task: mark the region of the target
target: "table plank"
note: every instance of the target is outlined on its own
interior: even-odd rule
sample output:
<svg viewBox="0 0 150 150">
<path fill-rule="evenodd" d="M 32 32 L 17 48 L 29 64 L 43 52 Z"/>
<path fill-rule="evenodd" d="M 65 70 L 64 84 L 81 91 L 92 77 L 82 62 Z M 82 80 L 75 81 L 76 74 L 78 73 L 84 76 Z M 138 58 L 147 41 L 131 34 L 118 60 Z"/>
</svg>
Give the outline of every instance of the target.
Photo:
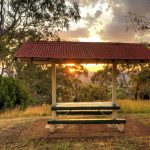
<svg viewBox="0 0 150 150">
<path fill-rule="evenodd" d="M 111 102 L 65 102 L 63 103 L 58 103 L 50 108 L 52 109 L 50 110 L 99 110 L 103 109 L 107 110 L 105 109 L 110 110 L 117 110 L 121 108 L 117 105 L 113 105 L 113 103 Z"/>
</svg>

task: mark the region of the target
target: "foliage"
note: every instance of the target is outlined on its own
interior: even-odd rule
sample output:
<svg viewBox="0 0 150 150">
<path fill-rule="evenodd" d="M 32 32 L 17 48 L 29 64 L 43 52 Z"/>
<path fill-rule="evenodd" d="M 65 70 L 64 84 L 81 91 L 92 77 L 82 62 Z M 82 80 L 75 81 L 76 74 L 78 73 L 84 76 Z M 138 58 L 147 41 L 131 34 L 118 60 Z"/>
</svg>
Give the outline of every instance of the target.
<svg viewBox="0 0 150 150">
<path fill-rule="evenodd" d="M 119 66 L 118 64 L 118 69 L 117 76 L 118 74 L 117 82 L 118 86 L 117 91 L 117 98 L 120 99 L 150 99 L 150 65 L 148 64 L 144 64 L 140 65 L 134 64 L 131 65 L 127 64 L 120 64 Z M 111 97 L 112 78 L 112 69 L 110 65 L 106 65 L 103 69 L 95 73 L 94 74 L 91 78 L 93 84 L 96 85 L 97 85 L 98 88 L 94 90 L 95 94 L 98 90 L 99 95 L 96 99 L 104 100 L 106 99 L 110 99 Z"/>
<path fill-rule="evenodd" d="M 149 94 L 150 85 L 149 76 L 150 71 L 149 68 L 150 67 L 149 64 L 120 64 L 122 65 L 118 65 L 119 74 L 118 77 L 118 98 L 121 99 L 150 99 Z"/>
<path fill-rule="evenodd" d="M 18 31 L 18 32 L 22 31 L 26 31 L 29 29 L 37 33 L 41 33 L 39 34 L 44 37 L 49 37 L 56 31 L 63 28 L 67 28 L 68 30 L 69 25 L 69 21 L 73 20 L 77 21 L 80 17 L 79 13 L 78 4 L 73 2 L 73 6 L 67 5 L 66 4 L 65 0 L 42 0 L 44 1 L 38 0 L 33 0 L 35 1 L 29 0 L 3 0 L 1 4 L 1 18 L 2 22 L 1 23 L 3 27 L 3 28 L 0 35 L 2 36 L 7 34 L 8 32 L 10 33 L 13 31 Z"/>
<path fill-rule="evenodd" d="M 92 83 L 97 85 L 98 87 L 99 94 L 102 96 L 97 97 L 101 99 L 101 100 L 105 100 L 110 98 L 111 86 L 113 85 L 111 84 L 112 78 L 112 66 L 110 65 L 105 65 L 103 69 L 104 70 L 101 70 L 97 72 L 91 77 Z"/>
<path fill-rule="evenodd" d="M 16 76 L 25 83 L 26 87 L 30 90 L 31 95 L 36 99 L 38 104 L 46 103 L 50 103 L 51 101 L 51 66 L 49 65 L 42 65 L 24 64 L 23 67 L 20 63 L 16 69 L 17 73 Z M 80 65 L 74 66 L 58 65 L 56 70 L 57 74 L 56 79 L 57 77 L 57 100 L 60 101 L 79 101 L 80 89 L 81 83 L 82 85 L 80 78 L 79 80 L 80 75 L 87 75 L 87 71 L 84 67 Z M 74 73 L 69 70 L 72 69 L 74 70 Z"/>
<path fill-rule="evenodd" d="M 59 65 L 57 68 L 57 91 L 58 89 L 57 98 L 60 99 L 62 101 L 80 101 L 80 94 L 82 93 L 81 90 L 82 83 L 80 79 L 79 80 L 80 75 L 88 76 L 87 75 L 87 70 L 81 65 L 75 65 L 71 66 Z"/>
<path fill-rule="evenodd" d="M 92 83 L 83 83 L 81 79 L 80 81 L 80 73 L 83 73 L 84 75 L 84 70 L 83 72 L 81 68 L 81 72 L 76 75 L 76 71 L 69 73 L 68 68 L 62 68 L 61 72 L 59 72 L 59 67 L 57 74 L 58 85 L 57 89 L 58 99 L 60 98 L 61 101 L 68 101 L 66 100 L 75 101 L 87 101 L 102 100 L 106 100 L 111 99 L 112 91 L 112 66 L 110 65 L 105 65 L 103 69 L 95 73 L 94 74 L 91 78 Z M 150 72 L 149 68 L 150 68 L 149 64 L 138 65 L 134 64 L 133 65 L 129 65 L 121 64 L 123 65 L 118 65 L 118 69 L 117 76 L 118 74 L 117 82 L 118 86 L 117 91 L 117 98 L 120 99 L 150 99 L 150 93 L 149 89 L 150 85 Z"/>
<path fill-rule="evenodd" d="M 78 101 L 84 101 L 82 102 L 87 101 L 92 101 L 90 102 L 97 100 L 107 100 L 108 97 L 107 96 L 108 92 L 105 96 L 102 90 L 100 89 L 98 85 L 92 84 L 81 84 L 79 88 L 78 89 Z"/>
<path fill-rule="evenodd" d="M 140 34 L 141 40 L 142 43 L 142 39 L 145 33 L 148 33 L 146 32 L 150 31 L 150 19 L 144 16 L 140 16 L 135 13 L 131 12 L 128 12 L 128 15 L 126 17 L 126 23 L 127 21 L 126 30 L 128 31 L 132 30 L 139 34 Z"/>
<path fill-rule="evenodd" d="M 69 29 L 69 25 L 70 21 L 74 21 L 77 22 L 80 18 L 79 10 L 78 5 L 77 3 L 72 3 L 66 4 L 65 0 L 29 0 L 1 0 L 0 7 L 0 13 L 1 11 L 0 18 L 0 81 L 5 72 L 8 76 L 12 76 L 14 73 L 14 69 L 12 68 L 18 64 L 14 63 L 14 59 L 13 59 L 16 49 L 24 42 L 28 40 L 30 41 L 47 40 L 60 40 L 57 33 L 58 32 L 63 29 Z"/>
<path fill-rule="evenodd" d="M 142 68 L 142 70 L 135 74 L 132 74 L 131 76 L 131 80 L 130 78 L 129 84 L 131 91 L 134 95 L 134 98 L 137 99 L 149 99 L 150 97 L 150 71 L 149 66 L 145 66 L 147 67 Z"/>
<path fill-rule="evenodd" d="M 51 84 L 50 73 L 51 71 L 48 66 L 46 70 L 41 67 L 32 65 L 33 64 L 26 64 L 19 61 L 14 62 L 14 54 L 17 48 L 24 42 L 28 40 L 32 41 L 45 40 L 60 40 L 57 33 L 64 28 L 68 30 L 70 21 L 74 21 L 77 22 L 80 18 L 79 9 L 77 3 L 72 3 L 66 4 L 66 0 L 33 0 L 35 1 L 29 0 L 2 0 L 0 4 L 1 5 L 0 10 L 1 14 L 0 15 L 0 85 L 2 89 L 4 80 L 3 82 L 2 76 L 6 75 L 10 77 L 15 75 L 17 79 L 18 78 L 23 81 L 27 89 L 29 89 L 30 93 L 34 98 L 38 100 L 38 103 L 46 102 L 51 100 Z M 15 102 L 18 104 L 25 105 L 24 101 L 28 100 L 27 96 L 24 92 L 24 99 L 17 100 L 17 103 L 15 100 L 15 97 L 12 97 L 8 96 L 11 91 L 7 90 L 6 95 L 0 95 L 3 100 L 7 94 L 6 101 L 5 105 L 0 107 L 8 107 L 12 108 L 16 106 Z"/>
<path fill-rule="evenodd" d="M 29 94 L 29 92 L 28 91 L 20 80 L 10 77 L 3 77 L 2 80 L 0 88 L 0 108 L 1 110 L 12 109 L 18 106 L 21 108 L 25 108 L 26 107 L 30 104 L 33 103 L 33 100 Z"/>
<path fill-rule="evenodd" d="M 128 12 L 127 20 L 128 19 L 130 21 L 127 27 L 127 30 L 131 30 L 130 29 L 137 31 L 142 31 L 143 30 L 144 31 L 150 29 L 150 19 L 149 19 L 144 16 L 139 16 L 135 13 L 131 12 Z"/>
<path fill-rule="evenodd" d="M 26 64 L 20 63 L 17 65 L 16 72 L 17 72 L 16 77 L 22 81 L 23 81 L 27 89 L 29 89 L 30 93 L 34 99 L 36 99 L 38 104 L 47 103 L 50 101 L 51 101 L 51 68 L 50 66 L 42 65 Z"/>
</svg>

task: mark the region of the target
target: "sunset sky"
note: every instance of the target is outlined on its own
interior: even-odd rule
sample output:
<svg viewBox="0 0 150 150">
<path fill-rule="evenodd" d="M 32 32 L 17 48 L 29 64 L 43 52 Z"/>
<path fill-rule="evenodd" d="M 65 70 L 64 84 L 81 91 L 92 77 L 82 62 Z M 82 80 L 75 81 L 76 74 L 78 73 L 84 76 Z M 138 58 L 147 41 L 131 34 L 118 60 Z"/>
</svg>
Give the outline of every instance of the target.
<svg viewBox="0 0 150 150">
<path fill-rule="evenodd" d="M 141 37 L 137 32 L 131 31 L 127 32 L 126 29 L 126 15 L 127 17 L 129 11 L 137 14 L 138 15 L 145 16 L 150 19 L 150 0 L 68 0 L 68 4 L 72 2 L 78 2 L 79 5 L 81 18 L 79 22 L 75 23 L 73 21 L 70 25 L 70 27 L 69 31 L 63 31 L 59 34 L 61 38 L 61 39 L 69 41 L 75 41 L 94 42 L 141 42 Z M 146 32 L 143 37 L 142 40 L 143 42 L 147 42 L 150 41 L 150 32 Z M 97 70 L 100 66 L 99 65 L 95 66 L 91 65 L 89 68 Z"/>
<path fill-rule="evenodd" d="M 127 17 L 129 11 L 137 14 L 138 15 L 147 16 L 145 17 L 150 18 L 150 0 L 68 0 L 68 3 L 74 2 L 78 2 L 80 10 L 81 20 L 77 23 L 72 23 L 71 22 L 69 31 L 64 31 L 60 33 L 61 40 L 62 39 L 72 41 L 86 41 L 91 42 L 89 41 L 97 42 L 101 41 L 122 42 L 140 42 L 141 40 L 138 34 L 133 31 L 126 32 L 126 15 Z M 144 35 L 143 41 L 147 41 L 150 40 L 150 32 Z"/>
</svg>

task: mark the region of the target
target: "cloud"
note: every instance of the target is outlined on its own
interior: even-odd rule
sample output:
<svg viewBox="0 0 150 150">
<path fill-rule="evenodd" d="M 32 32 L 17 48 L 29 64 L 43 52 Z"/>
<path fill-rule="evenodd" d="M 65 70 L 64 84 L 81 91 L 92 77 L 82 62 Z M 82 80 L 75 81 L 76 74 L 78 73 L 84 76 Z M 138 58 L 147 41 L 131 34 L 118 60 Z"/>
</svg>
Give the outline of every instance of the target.
<svg viewBox="0 0 150 150">
<path fill-rule="evenodd" d="M 92 5 L 94 7 L 97 3 L 99 1 L 104 1 L 102 0 L 71 0 L 71 2 L 76 2 L 80 5 L 78 6 L 84 7 L 90 5 Z"/>
<path fill-rule="evenodd" d="M 81 16 L 81 20 L 76 24 L 71 24 L 71 26 L 70 31 L 65 31 L 61 33 L 61 38 L 69 40 L 73 40 L 77 38 L 88 38 L 91 36 L 99 35 L 102 40 L 105 41 L 126 42 L 140 42 L 136 39 L 139 39 L 134 31 L 127 32 L 126 29 L 126 15 L 127 17 L 129 11 L 137 14 L 138 15 L 144 15 L 148 17 L 150 17 L 150 0 L 73 0 L 70 2 L 78 2 L 78 3 L 80 7 Z M 146 41 L 150 37 L 146 35 L 144 36 L 148 38 L 144 38 Z"/>
<path fill-rule="evenodd" d="M 110 7 L 111 10 L 112 8 L 112 13 L 113 17 L 111 23 L 106 26 L 105 26 L 103 30 L 100 34 L 102 39 L 107 41 L 124 42 L 141 42 L 136 38 L 135 38 L 137 33 L 133 32 L 135 31 L 126 32 L 126 17 L 129 11 L 137 13 L 137 15 L 148 15 L 150 14 L 149 12 L 150 4 L 150 0 L 123 0 L 117 1 L 117 0 L 112 3 Z"/>
<path fill-rule="evenodd" d="M 70 31 L 64 31 L 59 34 L 61 39 L 74 40 L 76 40 L 76 38 L 89 38 L 87 37 L 91 36 L 90 31 L 91 28 L 95 28 L 95 27 L 99 21 L 96 21 L 101 17 L 102 11 L 102 6 L 99 5 L 105 2 L 103 1 L 105 0 L 73 0 L 70 2 L 78 2 L 80 9 L 81 20 L 77 23 L 71 22 L 70 27 Z"/>
<path fill-rule="evenodd" d="M 96 10 L 95 17 L 96 18 L 97 18 L 101 16 L 102 12 L 103 11 L 98 10 L 97 12 Z"/>
<path fill-rule="evenodd" d="M 123 0 L 124 5 L 125 4 L 128 11 L 132 11 L 140 15 L 144 15 L 148 13 L 150 14 L 150 0 Z"/>
<path fill-rule="evenodd" d="M 99 33 L 99 34 L 103 41 L 118 42 L 137 42 L 139 41 L 135 41 L 134 36 L 134 32 L 127 32 L 125 31 L 125 27 L 121 25 L 117 24 L 111 24 L 111 27 L 109 26 L 105 28 L 105 29 L 100 32 Z"/>
<path fill-rule="evenodd" d="M 87 30 L 85 29 L 87 28 L 78 28 L 77 30 L 71 31 L 64 31 L 59 34 L 61 39 L 64 40 L 75 41 L 79 38 L 81 37 L 85 38 L 88 37 L 89 34 Z"/>
</svg>

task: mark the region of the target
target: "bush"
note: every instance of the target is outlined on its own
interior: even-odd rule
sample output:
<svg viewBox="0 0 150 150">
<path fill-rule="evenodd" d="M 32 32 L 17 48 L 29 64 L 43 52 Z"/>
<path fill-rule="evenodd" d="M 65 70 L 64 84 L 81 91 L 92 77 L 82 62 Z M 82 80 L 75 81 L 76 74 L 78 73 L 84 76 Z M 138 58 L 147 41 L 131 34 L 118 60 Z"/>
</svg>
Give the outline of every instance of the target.
<svg viewBox="0 0 150 150">
<path fill-rule="evenodd" d="M 21 108 L 22 109 L 26 108 L 26 107 L 34 102 L 25 86 L 24 85 L 19 79 L 17 79 L 10 77 L 3 77 L 1 82 L 0 89 L 0 110 L 13 109 L 17 107 Z"/>
</svg>

